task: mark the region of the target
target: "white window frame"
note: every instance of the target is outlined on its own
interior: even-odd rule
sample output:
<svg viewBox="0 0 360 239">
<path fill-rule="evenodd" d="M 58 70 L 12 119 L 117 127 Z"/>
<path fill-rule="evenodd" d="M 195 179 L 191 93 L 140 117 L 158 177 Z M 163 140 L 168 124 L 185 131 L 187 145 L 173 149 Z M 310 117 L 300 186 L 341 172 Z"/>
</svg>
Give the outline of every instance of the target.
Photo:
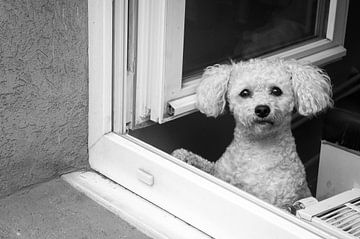
<svg viewBox="0 0 360 239">
<path fill-rule="evenodd" d="M 127 42 L 128 0 L 88 0 L 89 32 L 89 137 L 88 141 L 89 149 L 89 163 L 92 168 L 139 196 L 145 204 L 154 205 L 186 222 L 186 225 L 196 228 L 204 237 L 227 238 L 335 238 L 327 233 L 259 199 L 197 169 L 186 164 L 157 149 L 126 134 L 117 134 L 125 132 L 128 119 L 124 116 L 128 110 L 126 93 L 132 86 L 127 73 Z M 149 219 L 149 215 L 143 217 L 139 214 L 138 218 L 145 221 L 136 225 L 148 225 L 146 220 L 156 221 L 160 218 Z M 108 200 L 119 204 L 124 198 L 115 196 Z M 166 238 L 185 238 L 180 231 Z M 164 0 L 143 0 L 156 4 L 164 4 Z M 133 210 L 126 206 L 130 202 L 123 202 L 123 210 Z M 156 232 L 161 232 L 162 228 L 154 228 Z M 116 25 L 113 32 L 113 21 Z"/>
<path fill-rule="evenodd" d="M 139 26 L 138 37 L 138 66 L 137 85 L 136 104 L 135 124 L 141 123 L 149 119 L 155 122 L 162 123 L 194 111 L 195 109 L 195 91 L 200 81 L 200 76 L 194 77 L 182 85 L 182 65 L 185 10 L 185 0 L 167 0 L 145 1 L 139 0 L 139 11 L 138 22 Z M 328 21 L 326 35 L 326 39 L 322 39 L 282 52 L 280 51 L 264 56 L 264 58 L 290 58 L 297 59 L 320 65 L 340 58 L 346 54 L 346 49 L 343 47 L 345 34 L 348 4 L 348 0 L 330 0 Z M 169 117 L 167 110 L 170 105 L 173 115 Z"/>
</svg>

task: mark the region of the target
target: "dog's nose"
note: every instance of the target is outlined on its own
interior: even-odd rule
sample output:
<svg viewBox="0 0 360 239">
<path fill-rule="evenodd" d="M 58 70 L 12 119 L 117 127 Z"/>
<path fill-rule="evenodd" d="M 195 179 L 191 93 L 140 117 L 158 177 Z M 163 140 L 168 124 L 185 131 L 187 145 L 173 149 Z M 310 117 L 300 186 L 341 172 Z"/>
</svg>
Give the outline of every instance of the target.
<svg viewBox="0 0 360 239">
<path fill-rule="evenodd" d="M 259 105 L 255 107 L 255 114 L 259 117 L 263 118 L 269 115 L 270 111 L 270 107 L 266 105 Z"/>
</svg>

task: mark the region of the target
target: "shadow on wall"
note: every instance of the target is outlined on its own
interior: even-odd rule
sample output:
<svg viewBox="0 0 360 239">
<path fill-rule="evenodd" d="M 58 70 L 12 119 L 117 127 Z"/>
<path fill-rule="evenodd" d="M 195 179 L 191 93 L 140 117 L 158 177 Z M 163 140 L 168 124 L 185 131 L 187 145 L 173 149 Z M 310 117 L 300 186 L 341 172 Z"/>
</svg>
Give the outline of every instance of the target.
<svg viewBox="0 0 360 239">
<path fill-rule="evenodd" d="M 48 0 L 14 1 L 0 0 L 0 171 L 0 197 L 11 193 L 23 187 L 43 181 L 55 176 L 87 165 L 87 131 L 88 83 L 87 40 L 87 0 Z"/>
</svg>

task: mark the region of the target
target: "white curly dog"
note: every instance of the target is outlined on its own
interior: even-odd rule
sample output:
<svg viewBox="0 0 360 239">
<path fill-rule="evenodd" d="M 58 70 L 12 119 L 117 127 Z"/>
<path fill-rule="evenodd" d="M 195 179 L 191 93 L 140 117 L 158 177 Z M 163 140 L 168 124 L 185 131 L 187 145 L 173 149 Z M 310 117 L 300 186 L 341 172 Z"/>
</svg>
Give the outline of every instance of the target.
<svg viewBox="0 0 360 239">
<path fill-rule="evenodd" d="M 330 80 L 326 73 L 316 66 L 303 64 L 294 60 L 273 60 L 251 59 L 252 60 L 226 65 L 215 65 L 206 69 L 201 83 L 197 90 L 197 106 L 200 111 L 208 116 L 217 117 L 223 113 L 227 102 L 236 122 L 233 140 L 219 160 L 213 163 L 195 154 L 184 149 L 175 150 L 172 155 L 225 181 L 278 207 L 285 209 L 299 199 L 311 196 L 307 183 L 304 167 L 296 151 L 295 141 L 292 135 L 290 123 L 295 108 L 302 116 L 311 116 L 332 105 Z"/>
</svg>

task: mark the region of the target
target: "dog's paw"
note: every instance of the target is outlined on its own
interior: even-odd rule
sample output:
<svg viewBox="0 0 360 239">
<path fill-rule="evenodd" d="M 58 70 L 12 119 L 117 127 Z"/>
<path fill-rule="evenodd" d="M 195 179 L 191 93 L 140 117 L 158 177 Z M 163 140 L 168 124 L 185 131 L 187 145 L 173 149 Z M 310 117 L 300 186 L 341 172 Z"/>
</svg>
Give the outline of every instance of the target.
<svg viewBox="0 0 360 239">
<path fill-rule="evenodd" d="M 193 153 L 185 149 L 181 148 L 179 149 L 177 149 L 172 152 L 171 155 L 176 158 L 182 160 L 180 161 L 188 162 L 191 155 L 192 157 Z"/>
<path fill-rule="evenodd" d="M 209 161 L 194 153 L 187 150 L 181 148 L 174 151 L 173 150 L 172 156 L 173 156 L 187 163 L 208 173 L 213 174 L 214 174 L 214 163 Z"/>
</svg>

